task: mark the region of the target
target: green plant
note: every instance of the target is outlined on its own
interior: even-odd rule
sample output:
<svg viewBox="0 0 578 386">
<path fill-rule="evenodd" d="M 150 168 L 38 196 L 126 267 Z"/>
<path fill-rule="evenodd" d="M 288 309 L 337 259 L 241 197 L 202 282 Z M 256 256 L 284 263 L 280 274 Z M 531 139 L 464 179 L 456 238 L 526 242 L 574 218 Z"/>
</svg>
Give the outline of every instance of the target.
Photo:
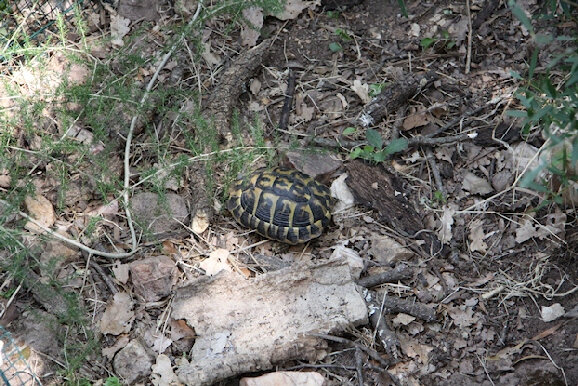
<svg viewBox="0 0 578 386">
<path fill-rule="evenodd" d="M 404 138 L 399 138 L 392 141 L 386 146 L 384 148 L 384 143 L 383 139 L 378 131 L 373 129 L 367 129 L 366 134 L 367 144 L 365 145 L 356 147 L 351 150 L 350 157 L 352 159 L 360 158 L 377 163 L 385 161 L 390 155 L 404 150 L 408 147 L 408 141 Z M 351 135 L 356 133 L 356 129 L 352 127 L 348 127 L 343 131 L 343 135 Z"/>
<path fill-rule="evenodd" d="M 452 39 L 448 31 L 446 30 L 442 30 L 439 37 L 430 37 L 421 39 L 420 45 L 424 50 L 434 46 L 439 46 L 441 49 L 450 50 L 456 46 L 456 41 Z"/>
<path fill-rule="evenodd" d="M 331 10 L 326 12 L 327 16 L 332 19 L 338 19 L 341 15 L 342 14 L 338 11 L 333 11 Z"/>
<path fill-rule="evenodd" d="M 544 205 L 552 201 L 561 204 L 565 191 L 578 181 L 578 52 L 575 47 L 578 42 L 578 35 L 571 37 L 536 33 L 529 18 L 515 2 L 509 2 L 512 12 L 529 32 L 536 45 L 530 57 L 526 79 L 517 72 L 512 72 L 513 77 L 524 83 L 514 94 L 523 108 L 518 110 L 508 110 L 507 115 L 522 119 L 522 134 L 526 137 L 538 133 L 546 140 L 539 166 L 527 172 L 520 181 L 520 186 L 527 187 L 545 193 Z M 556 42 L 560 48 L 556 54 L 550 54 L 548 63 L 542 71 L 537 68 L 539 51 Z M 569 43 L 569 47 L 565 49 L 561 47 Z"/>
<path fill-rule="evenodd" d="M 345 41 L 350 41 L 354 39 L 344 30 L 340 28 L 337 28 L 334 33 L 342 40 Z"/>
<path fill-rule="evenodd" d="M 340 43 L 336 42 L 331 42 L 329 45 L 329 47 L 330 51 L 335 53 L 343 50 L 343 48 Z"/>
<path fill-rule="evenodd" d="M 369 96 L 373 98 L 380 94 L 387 85 L 387 83 L 373 83 L 369 85 Z"/>
<path fill-rule="evenodd" d="M 122 384 L 118 378 L 116 377 L 109 377 L 105 380 L 104 385 L 107 386 L 121 386 Z"/>
<path fill-rule="evenodd" d="M 407 8 L 405 4 L 404 0 L 397 0 L 398 5 L 403 16 L 407 18 L 408 16 Z"/>
</svg>

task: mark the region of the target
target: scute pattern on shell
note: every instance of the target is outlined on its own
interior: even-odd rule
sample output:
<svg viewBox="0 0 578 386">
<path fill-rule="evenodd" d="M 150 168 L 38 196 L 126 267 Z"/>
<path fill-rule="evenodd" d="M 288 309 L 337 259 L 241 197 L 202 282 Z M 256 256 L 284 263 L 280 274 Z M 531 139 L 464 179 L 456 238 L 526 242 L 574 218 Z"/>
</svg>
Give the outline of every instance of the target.
<svg viewBox="0 0 578 386">
<path fill-rule="evenodd" d="M 296 170 L 278 167 L 272 170 L 260 169 L 251 174 L 248 178 L 238 180 L 231 190 L 231 194 L 227 204 L 227 208 L 241 225 L 254 229 L 262 236 L 291 244 L 296 244 L 306 242 L 321 235 L 322 231 L 329 223 L 331 216 L 331 208 L 332 200 L 329 189 L 316 181 L 311 177 Z"/>
</svg>

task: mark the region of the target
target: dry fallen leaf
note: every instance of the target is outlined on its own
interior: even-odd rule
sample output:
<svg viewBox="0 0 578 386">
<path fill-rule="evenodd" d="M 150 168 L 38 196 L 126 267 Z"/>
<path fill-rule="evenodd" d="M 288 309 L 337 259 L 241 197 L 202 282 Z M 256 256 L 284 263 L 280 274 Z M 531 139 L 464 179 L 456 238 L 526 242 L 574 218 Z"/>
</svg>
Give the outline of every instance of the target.
<svg viewBox="0 0 578 386">
<path fill-rule="evenodd" d="M 129 278 L 130 264 L 122 264 L 118 262 L 116 262 L 114 266 L 113 265 L 112 270 L 116 279 L 121 283 L 126 284 Z"/>
<path fill-rule="evenodd" d="M 134 312 L 132 311 L 133 303 L 129 294 L 124 292 L 115 293 L 112 303 L 108 305 L 100 321 L 100 329 L 102 333 L 116 335 L 129 332 L 131 328 L 134 316 Z"/>
<path fill-rule="evenodd" d="M 487 251 L 487 245 L 484 241 L 486 236 L 483 229 L 483 220 L 477 219 L 471 222 L 470 227 L 470 233 L 468 234 L 468 238 L 470 241 L 469 248 L 471 252 L 478 251 L 484 253 Z"/>
<path fill-rule="evenodd" d="M 360 98 L 364 104 L 366 104 L 370 102 L 372 98 L 369 95 L 369 85 L 366 83 L 362 83 L 359 79 L 355 79 L 351 88 Z"/>
<path fill-rule="evenodd" d="M 202 261 L 199 265 L 200 268 L 203 269 L 208 276 L 212 276 L 218 273 L 223 270 L 232 271 L 232 269 L 228 262 L 229 251 L 225 249 L 216 249 L 215 251 L 211 252 L 208 258 Z"/>
<path fill-rule="evenodd" d="M 473 309 L 469 307 L 466 307 L 465 310 L 459 309 L 461 308 L 451 306 L 447 308 L 449 316 L 451 317 L 454 322 L 458 327 L 463 328 L 469 327 L 473 324 L 479 321 L 478 315 L 474 313 Z"/>
<path fill-rule="evenodd" d="M 297 93 L 295 97 L 295 114 L 290 117 L 293 118 L 292 122 L 295 118 L 299 118 L 303 121 L 308 122 L 312 120 L 315 112 L 315 107 L 311 106 L 308 106 L 305 102 L 303 93 Z"/>
<path fill-rule="evenodd" d="M 338 201 L 334 207 L 334 212 L 338 213 L 353 206 L 355 204 L 355 200 L 353 194 L 347 185 L 345 181 L 348 176 L 347 174 L 343 174 L 335 180 L 334 180 L 330 188 L 331 194 L 334 197 L 338 199 Z"/>
<path fill-rule="evenodd" d="M 44 197 L 40 195 L 33 196 L 27 196 L 25 199 L 25 205 L 29 215 L 39 223 L 45 227 L 51 227 L 55 221 L 55 215 L 52 203 Z M 35 233 L 42 233 L 45 231 L 30 221 L 28 221 L 25 226 L 26 229 Z"/>
<path fill-rule="evenodd" d="M 448 243 L 452 238 L 452 227 L 454 223 L 453 215 L 455 214 L 456 210 L 452 204 L 443 206 L 443 213 L 440 219 L 441 224 L 440 228 L 437 233 L 440 239 L 444 243 Z"/>
<path fill-rule="evenodd" d="M 281 20 L 287 20 L 294 19 L 304 10 L 308 8 L 313 10 L 317 6 L 321 4 L 321 0 L 310 1 L 296 0 L 287 0 L 285 3 L 285 7 L 283 11 L 279 13 L 274 15 L 277 18 Z"/>
<path fill-rule="evenodd" d="M 129 336 L 125 334 L 120 336 L 113 346 L 103 348 L 102 351 L 103 356 L 107 358 L 108 360 L 112 360 L 114 356 L 119 350 L 127 345 L 130 340 Z"/>
<path fill-rule="evenodd" d="M 565 310 L 563 306 L 562 307 L 559 303 L 555 303 L 550 306 L 542 306 L 541 311 L 541 317 L 544 322 L 549 322 L 553 321 L 557 319 L 565 314 Z"/>
<path fill-rule="evenodd" d="M 393 320 L 394 325 L 403 325 L 407 326 L 408 325 L 416 319 L 416 318 L 410 315 L 403 313 L 399 313 Z"/>
<path fill-rule="evenodd" d="M 151 365 L 152 373 L 151 381 L 153 385 L 158 386 L 168 386 L 178 384 L 178 379 L 175 373 L 173 372 L 170 358 L 164 354 L 159 354 L 157 357 L 156 364 Z"/>
<path fill-rule="evenodd" d="M 110 27 L 112 42 L 113 45 L 120 46 L 124 46 L 123 37 L 131 31 L 129 26 L 131 21 L 127 18 L 117 15 L 111 15 Z"/>
<path fill-rule="evenodd" d="M 463 177 L 463 181 L 462 186 L 464 190 L 468 191 L 473 194 L 485 195 L 493 191 L 493 189 L 487 179 L 479 177 L 472 173 L 468 171 Z"/>
<path fill-rule="evenodd" d="M 418 127 L 427 125 L 429 123 L 428 116 L 427 112 L 425 110 L 423 111 L 417 112 L 413 114 L 408 116 L 403 122 L 403 129 L 407 131 L 408 130 Z"/>
<path fill-rule="evenodd" d="M 242 13 L 244 18 L 244 22 L 241 29 L 241 40 L 242 44 L 246 46 L 251 47 L 255 46 L 260 35 L 260 31 L 263 26 L 263 9 L 259 7 L 254 6 L 244 9 Z"/>
</svg>

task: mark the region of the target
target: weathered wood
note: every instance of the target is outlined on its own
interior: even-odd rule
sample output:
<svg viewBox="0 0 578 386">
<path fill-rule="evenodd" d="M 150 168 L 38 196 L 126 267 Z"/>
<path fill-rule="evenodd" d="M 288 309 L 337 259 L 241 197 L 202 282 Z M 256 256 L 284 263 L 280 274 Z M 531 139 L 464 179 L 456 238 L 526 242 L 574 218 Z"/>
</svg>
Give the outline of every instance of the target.
<svg viewBox="0 0 578 386">
<path fill-rule="evenodd" d="M 357 202 L 377 211 L 380 222 L 397 230 L 403 235 L 414 239 L 423 241 L 421 248 L 427 254 L 432 255 L 442 252 L 442 244 L 432 232 L 422 232 L 425 228 L 421 216 L 411 202 L 404 186 L 403 180 L 381 166 L 372 166 L 362 161 L 353 161 L 346 166 L 348 177 L 346 181 L 353 193 Z"/>
<path fill-rule="evenodd" d="M 321 263 L 299 264 L 262 275 L 252 280 L 247 280 L 235 273 L 220 274 L 213 278 L 203 278 L 193 284 L 178 290 L 173 304 L 172 317 L 178 320 L 183 318 L 198 336 L 191 352 L 190 364 L 180 366 L 177 372 L 182 382 L 191 385 L 210 384 L 236 374 L 272 368 L 274 364 L 289 360 L 318 360 L 326 355 L 326 347 L 323 341 L 309 335 L 313 333 L 338 333 L 352 326 L 366 324 L 368 320 L 367 309 L 362 296 L 352 278 L 349 266 L 342 259 Z"/>
</svg>

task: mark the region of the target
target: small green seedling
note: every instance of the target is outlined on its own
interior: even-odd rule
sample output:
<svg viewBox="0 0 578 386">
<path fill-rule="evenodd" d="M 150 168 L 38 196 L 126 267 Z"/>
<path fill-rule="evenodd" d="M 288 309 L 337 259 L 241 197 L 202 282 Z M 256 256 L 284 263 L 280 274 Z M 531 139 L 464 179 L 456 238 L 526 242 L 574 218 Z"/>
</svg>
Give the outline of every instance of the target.
<svg viewBox="0 0 578 386">
<path fill-rule="evenodd" d="M 350 154 L 351 159 L 361 158 L 369 161 L 377 163 L 385 161 L 390 155 L 404 150 L 408 147 L 408 141 L 404 138 L 399 138 L 392 141 L 384 148 L 384 143 L 383 139 L 378 131 L 373 129 L 368 129 L 366 133 L 367 144 L 353 149 Z M 347 131 L 348 127 L 344 132 Z"/>
</svg>

